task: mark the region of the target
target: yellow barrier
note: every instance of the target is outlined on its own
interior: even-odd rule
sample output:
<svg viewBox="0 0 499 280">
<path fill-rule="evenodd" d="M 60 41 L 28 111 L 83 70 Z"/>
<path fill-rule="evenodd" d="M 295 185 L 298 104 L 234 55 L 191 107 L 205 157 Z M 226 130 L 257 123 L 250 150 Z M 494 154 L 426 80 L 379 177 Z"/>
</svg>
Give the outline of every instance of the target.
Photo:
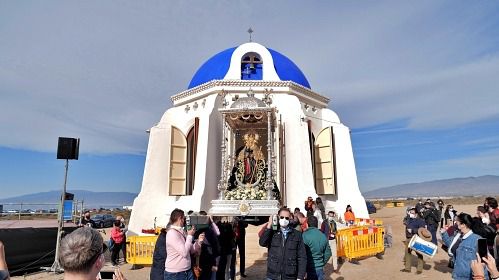
<svg viewBox="0 0 499 280">
<path fill-rule="evenodd" d="M 152 265 L 153 255 L 156 242 L 158 236 L 154 235 L 155 236 L 133 236 L 127 237 L 127 245 L 126 250 L 127 256 L 127 260 L 130 264 L 147 265 Z"/>
<path fill-rule="evenodd" d="M 337 241 L 337 253 L 339 257 L 345 257 L 350 260 L 375 255 L 384 251 L 384 244 L 383 233 L 384 229 L 382 226 L 378 227 L 364 226 L 357 226 L 338 230 L 336 239 Z"/>
</svg>

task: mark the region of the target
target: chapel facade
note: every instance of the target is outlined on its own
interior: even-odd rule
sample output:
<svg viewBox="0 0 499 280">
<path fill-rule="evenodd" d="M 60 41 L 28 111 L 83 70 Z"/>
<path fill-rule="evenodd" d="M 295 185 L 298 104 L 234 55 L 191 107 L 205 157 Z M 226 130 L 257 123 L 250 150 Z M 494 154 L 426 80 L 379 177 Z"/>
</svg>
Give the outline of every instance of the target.
<svg viewBox="0 0 499 280">
<path fill-rule="evenodd" d="M 267 216 L 275 213 L 280 206 L 303 208 L 306 197 L 320 196 L 327 210 L 334 210 L 340 215 L 350 203 L 357 217 L 368 218 L 365 201 L 359 190 L 349 130 L 328 106 L 330 99 L 314 92 L 302 71 L 287 57 L 258 43 L 250 42 L 223 51 L 213 56 L 198 69 L 186 90 L 171 97 L 173 107 L 165 112 L 158 124 L 150 128 L 150 135 L 141 190 L 134 202 L 129 228 L 132 233 L 140 234 L 141 229 L 167 225 L 169 213 L 176 208 L 197 211 L 204 210 L 215 216 Z"/>
</svg>

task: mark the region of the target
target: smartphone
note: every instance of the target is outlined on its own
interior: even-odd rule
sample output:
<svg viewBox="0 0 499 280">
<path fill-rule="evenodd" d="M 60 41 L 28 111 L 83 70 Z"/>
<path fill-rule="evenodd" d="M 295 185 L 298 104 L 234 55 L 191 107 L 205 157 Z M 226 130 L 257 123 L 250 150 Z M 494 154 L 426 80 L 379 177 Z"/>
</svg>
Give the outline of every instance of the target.
<svg viewBox="0 0 499 280">
<path fill-rule="evenodd" d="M 482 262 L 484 262 L 482 258 L 487 257 L 488 252 L 487 241 L 486 239 L 480 238 L 482 239 L 478 239 L 477 244 L 478 253 Z"/>
<path fill-rule="evenodd" d="M 113 279 L 114 271 L 101 271 L 100 274 L 101 278 L 99 279 Z"/>
<path fill-rule="evenodd" d="M 278 226 L 278 220 L 277 215 L 273 215 L 272 220 L 272 228 L 273 230 L 277 230 Z"/>
<path fill-rule="evenodd" d="M 189 215 L 188 214 L 185 218 L 185 226 L 187 230 L 190 230 L 192 227 L 191 223 L 191 219 Z"/>
</svg>

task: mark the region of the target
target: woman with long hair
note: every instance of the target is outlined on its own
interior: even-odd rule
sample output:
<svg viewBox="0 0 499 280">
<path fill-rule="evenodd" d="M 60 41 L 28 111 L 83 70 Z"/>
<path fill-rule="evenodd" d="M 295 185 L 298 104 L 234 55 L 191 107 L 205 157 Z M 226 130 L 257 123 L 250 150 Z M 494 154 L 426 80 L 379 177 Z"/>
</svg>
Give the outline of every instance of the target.
<svg viewBox="0 0 499 280">
<path fill-rule="evenodd" d="M 347 225 L 353 225 L 355 221 L 355 216 L 352 210 L 352 209 L 351 205 L 347 205 L 346 210 L 344 214 L 344 218 Z"/>
<path fill-rule="evenodd" d="M 326 218 L 325 206 L 324 205 L 322 201 L 321 197 L 317 197 L 315 202 L 316 202 L 317 207 L 320 211 L 321 212 L 322 220 L 325 220 Z"/>
</svg>

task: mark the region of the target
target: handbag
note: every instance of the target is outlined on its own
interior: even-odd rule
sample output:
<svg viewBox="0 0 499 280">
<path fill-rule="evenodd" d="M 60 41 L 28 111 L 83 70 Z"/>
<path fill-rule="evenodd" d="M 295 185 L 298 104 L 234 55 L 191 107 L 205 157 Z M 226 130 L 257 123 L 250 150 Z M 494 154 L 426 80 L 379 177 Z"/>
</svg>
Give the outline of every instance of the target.
<svg viewBox="0 0 499 280">
<path fill-rule="evenodd" d="M 200 268 L 199 261 L 200 257 L 198 256 L 200 255 L 196 256 L 196 263 L 193 267 L 193 273 L 196 279 L 200 279 L 199 278 L 201 275 L 202 269 Z"/>
</svg>

